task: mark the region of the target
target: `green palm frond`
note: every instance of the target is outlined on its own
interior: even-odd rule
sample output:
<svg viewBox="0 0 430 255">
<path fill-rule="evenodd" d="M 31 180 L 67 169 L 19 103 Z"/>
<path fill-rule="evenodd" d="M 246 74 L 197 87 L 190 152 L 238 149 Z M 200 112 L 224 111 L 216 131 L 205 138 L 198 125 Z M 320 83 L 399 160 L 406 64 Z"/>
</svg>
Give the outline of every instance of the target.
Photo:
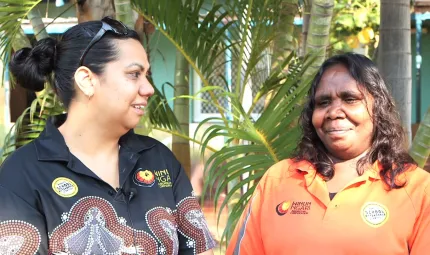
<svg viewBox="0 0 430 255">
<path fill-rule="evenodd" d="M 204 86 L 210 86 L 210 78 L 213 74 L 214 70 L 213 64 L 216 57 L 223 53 L 228 47 L 224 42 L 226 35 L 225 31 L 233 24 L 226 19 L 228 13 L 221 9 L 221 5 L 215 5 L 204 11 L 202 7 L 205 1 L 201 0 L 169 1 L 171 0 L 148 0 L 144 1 L 136 0 L 132 0 L 133 7 L 150 22 L 177 48 L 200 77 Z M 210 94 L 215 103 L 219 100 L 212 92 Z M 215 104 L 222 115 L 223 113 L 221 107 L 218 103 Z"/>
<path fill-rule="evenodd" d="M 411 146 L 409 153 L 414 159 L 421 168 L 423 168 L 427 161 L 430 154 L 430 106 L 426 114 L 420 124 Z"/>
<path fill-rule="evenodd" d="M 232 56 L 233 60 L 237 60 L 237 70 L 233 77 L 236 93 L 241 96 L 240 98 L 242 101 L 244 85 L 253 77 L 257 76 L 258 69 L 256 67 L 262 58 L 266 56 L 268 50 L 276 35 L 274 29 L 274 24 L 279 15 L 279 10 L 280 0 L 272 0 L 258 1 L 254 0 L 242 1 L 227 0 L 225 4 L 227 10 L 229 10 L 230 17 L 236 18 L 234 25 L 228 28 L 231 42 L 236 42 L 236 46 L 232 48 Z"/>
<path fill-rule="evenodd" d="M 230 98 L 232 107 L 236 113 L 228 126 L 217 124 L 212 125 L 204 132 L 202 152 L 212 139 L 220 136 L 226 138 L 230 143 L 212 155 L 206 163 L 207 177 L 204 188 L 205 192 L 215 189 L 214 198 L 216 209 L 218 199 L 224 190 L 229 186 L 229 191 L 219 209 L 218 220 L 224 207 L 228 205 L 230 213 L 228 218 L 227 225 L 222 238 L 229 240 L 233 230 L 254 189 L 260 178 L 271 165 L 284 159 L 290 157 L 296 146 L 301 134 L 297 121 L 302 109 L 301 102 L 307 93 L 311 80 L 302 80 L 302 76 L 312 61 L 310 57 L 296 69 L 295 74 L 290 76 L 282 83 L 273 78 L 271 86 L 277 90 L 272 100 L 256 122 L 252 122 L 248 115 L 243 109 L 238 97 L 233 94 L 225 92 Z M 232 199 L 246 186 L 248 190 L 236 199 Z M 202 127 L 209 119 L 199 124 L 198 128 Z M 243 179 L 244 174 L 249 176 Z"/>
<path fill-rule="evenodd" d="M 149 120 L 151 124 L 157 127 L 164 128 L 174 131 L 180 130 L 179 122 L 173 112 L 173 111 L 169 105 L 164 92 L 160 91 L 154 84 L 152 78 L 149 78 L 150 83 L 153 85 L 154 91 L 154 95 L 149 98 L 148 104 L 146 108 L 149 115 Z"/>
<path fill-rule="evenodd" d="M 20 147 L 30 142 L 38 137 L 45 127 L 46 122 L 50 116 L 57 115 L 63 113 L 63 108 L 52 91 L 47 88 L 43 93 L 38 96 L 38 98 L 34 99 L 30 107 L 25 110 L 16 121 L 14 126 L 11 129 L 5 139 L 2 157 L 2 161 L 14 151 Z"/>
<path fill-rule="evenodd" d="M 201 79 L 203 87 L 194 97 L 201 93 L 208 93 L 211 97 L 209 104 L 215 105 L 220 113 L 219 117 L 208 118 L 200 122 L 194 134 L 194 141 L 201 128 L 206 127 L 202 134 L 201 153 L 205 152 L 211 140 L 215 138 L 224 138 L 225 147 L 213 153 L 206 163 L 205 168 L 206 174 L 203 194 L 214 189 L 214 202 L 218 201 L 222 191 L 228 188 L 228 192 L 219 211 L 218 220 L 225 206 L 229 205 L 229 218 L 222 238 L 229 238 L 236 223 L 260 178 L 271 165 L 290 156 L 296 145 L 301 133 L 297 121 L 302 108 L 301 105 L 309 87 L 310 79 L 303 80 L 303 75 L 315 57 L 298 58 L 294 52 L 280 64 L 280 69 L 270 70 L 270 49 L 276 36 L 275 25 L 279 15 L 279 6 L 282 0 L 211 1 L 212 5 L 202 3 L 208 1 L 198 0 L 172 1 L 168 0 L 132 0 L 135 9 L 140 13 L 171 41 L 187 60 Z M 255 122 L 250 116 L 258 101 L 269 93 L 274 93 L 273 98 Z M 245 87 L 250 84 L 259 88 L 249 110 L 243 107 Z M 228 63 L 236 68 L 232 72 L 232 77 L 225 77 L 217 71 L 220 55 L 222 64 Z M 219 103 L 220 98 L 228 102 L 228 107 Z M 214 84 L 220 77 L 223 84 Z M 288 73 L 281 72 L 288 65 Z"/>
<path fill-rule="evenodd" d="M 0 40 L 0 47 L 2 50 L 0 54 L 4 63 L 9 63 L 10 53 L 12 48 L 12 43 L 16 36 L 19 32 L 21 28 L 21 19 L 24 19 L 28 14 L 41 0 L 0 0 L 0 33 L 2 36 L 2 40 Z"/>
</svg>

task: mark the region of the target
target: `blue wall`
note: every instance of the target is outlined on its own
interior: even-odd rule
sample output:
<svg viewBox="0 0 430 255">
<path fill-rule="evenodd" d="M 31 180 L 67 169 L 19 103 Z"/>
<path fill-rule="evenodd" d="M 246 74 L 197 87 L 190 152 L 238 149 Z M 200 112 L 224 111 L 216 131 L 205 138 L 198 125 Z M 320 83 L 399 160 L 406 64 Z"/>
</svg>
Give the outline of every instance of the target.
<svg viewBox="0 0 430 255">
<path fill-rule="evenodd" d="M 149 55 L 152 73 L 154 82 L 157 88 L 162 89 L 163 85 L 167 82 L 174 84 L 174 74 L 176 55 L 176 49 L 172 43 L 163 35 L 159 31 L 155 31 L 155 33 L 153 34 L 150 42 Z M 170 100 L 173 96 L 173 88 L 167 84 L 163 86 L 166 93 L 166 97 L 169 101 L 169 103 L 173 108 L 173 102 Z"/>
<path fill-rule="evenodd" d="M 421 98 L 421 110 L 420 115 L 422 119 L 427 110 L 430 106 L 430 34 L 422 34 L 421 43 L 421 53 L 422 57 L 421 74 L 421 95 L 419 95 Z M 412 123 L 416 123 L 416 119 L 417 109 L 416 105 L 417 103 L 416 80 L 416 63 L 415 59 L 416 41 L 415 34 L 412 34 L 411 37 L 412 61 L 413 65 L 412 72 L 412 81 L 413 85 L 412 90 Z"/>
</svg>

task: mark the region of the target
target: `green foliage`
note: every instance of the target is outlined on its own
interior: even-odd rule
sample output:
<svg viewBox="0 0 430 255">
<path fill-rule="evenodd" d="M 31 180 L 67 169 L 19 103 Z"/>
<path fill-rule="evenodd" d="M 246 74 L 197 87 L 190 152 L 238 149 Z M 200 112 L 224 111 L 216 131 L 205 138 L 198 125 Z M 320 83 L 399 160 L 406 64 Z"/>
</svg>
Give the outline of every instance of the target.
<svg viewBox="0 0 430 255">
<path fill-rule="evenodd" d="M 416 134 L 413 140 L 409 153 L 411 156 L 417 163 L 422 169 L 429 158 L 430 152 L 430 106 L 427 112 L 420 124 Z"/>
<path fill-rule="evenodd" d="M 259 179 L 272 164 L 290 156 L 300 135 L 297 120 L 301 110 L 301 104 L 311 81 L 302 79 L 304 72 L 312 61 L 312 58 L 299 59 L 294 52 L 270 74 L 268 70 L 262 71 L 259 67 L 270 51 L 276 33 L 274 25 L 279 15 L 280 0 L 252 1 L 239 1 L 227 0 L 220 4 L 215 0 L 210 6 L 202 0 L 171 1 L 165 0 L 132 0 L 135 8 L 163 34 L 183 55 L 199 76 L 203 85 L 202 90 L 188 98 L 196 99 L 197 95 L 204 92 L 211 95 L 210 103 L 219 109 L 220 116 L 206 119 L 200 123 L 195 134 L 206 124 L 211 124 L 203 133 L 201 151 L 203 155 L 212 139 L 222 137 L 226 142 L 222 149 L 214 153 L 206 163 L 205 170 L 208 176 L 205 182 L 205 193 L 215 188 L 214 201 L 218 201 L 222 191 L 228 187 L 229 192 L 221 207 L 229 206 L 230 213 L 223 237 L 228 240 L 235 225 Z M 219 56 L 226 55 L 231 56 L 224 61 L 237 67 L 229 80 L 216 70 L 215 59 Z M 251 115 L 258 101 L 272 91 L 275 95 L 255 122 Z M 245 88 L 251 84 L 259 88 L 249 109 L 244 108 L 245 94 Z M 214 84 L 214 78 L 222 78 L 224 85 Z M 280 71 L 289 65 L 289 71 L 286 75 Z M 241 193 L 243 187 L 249 188 L 236 199 L 237 192 Z M 219 102 L 228 102 L 227 106 Z"/>
<path fill-rule="evenodd" d="M 50 90 L 46 90 L 33 101 L 31 106 L 24 111 L 16 121 L 14 126 L 10 130 L 5 139 L 3 148 L 1 161 L 4 161 L 13 151 L 37 138 L 44 128 L 47 120 L 51 116 L 61 114 L 64 110 L 60 103 Z"/>
<path fill-rule="evenodd" d="M 21 23 L 16 21 L 25 18 L 28 14 L 41 0 L 0 0 L 0 34 L 2 34 L 2 38 L 0 41 L 0 49 L 2 49 L 0 55 L 4 63 L 8 63 L 9 61 L 10 54 L 12 47 L 12 43 L 21 28 Z"/>
<path fill-rule="evenodd" d="M 367 42 L 367 33 L 370 32 L 369 27 L 374 31 L 379 31 L 379 24 L 380 12 L 379 10 L 380 0 L 336 0 L 332 25 L 331 30 L 331 37 L 330 42 L 332 45 L 334 51 L 350 51 L 359 46 L 360 43 L 368 45 L 369 49 L 368 55 L 372 55 L 375 48 L 375 43 L 377 43 L 377 34 Z M 365 34 L 361 33 L 365 28 Z M 362 38 L 364 34 L 366 38 Z"/>
<path fill-rule="evenodd" d="M 233 107 L 238 114 L 230 121 L 228 126 L 220 125 L 212 125 L 205 132 L 203 139 L 203 150 L 210 140 L 219 136 L 225 137 L 231 142 L 211 156 L 205 164 L 209 175 L 205 184 L 205 189 L 211 189 L 215 186 L 215 206 L 222 191 L 236 179 L 240 180 L 230 186 L 230 190 L 221 206 L 220 211 L 230 202 L 230 214 L 224 236 L 229 241 L 233 229 L 251 196 L 256 184 L 269 167 L 273 164 L 289 157 L 295 148 L 301 133 L 300 128 L 297 124 L 297 119 L 302 109 L 300 102 L 306 95 L 311 80 L 300 80 L 311 61 L 306 61 L 309 62 L 294 74 L 290 74 L 286 80 L 281 72 L 272 73 L 268 80 L 283 77 L 285 82 L 278 80 L 276 84 L 278 88 L 277 92 L 256 122 L 251 121 L 248 114 L 243 109 L 236 96 L 230 95 Z M 248 190 L 235 200 L 235 193 L 247 185 Z M 259 92 L 264 94 L 265 87 Z M 200 127 L 208 120 L 201 122 Z M 240 140 L 240 143 L 234 143 L 235 140 Z M 250 176 L 241 179 L 244 175 Z"/>
</svg>

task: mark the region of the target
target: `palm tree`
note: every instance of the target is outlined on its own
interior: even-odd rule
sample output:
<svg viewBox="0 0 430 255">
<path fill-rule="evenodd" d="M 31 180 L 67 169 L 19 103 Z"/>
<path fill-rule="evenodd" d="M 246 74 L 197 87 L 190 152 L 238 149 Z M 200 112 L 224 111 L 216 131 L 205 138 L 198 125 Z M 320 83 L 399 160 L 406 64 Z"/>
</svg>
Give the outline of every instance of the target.
<svg viewBox="0 0 430 255">
<path fill-rule="evenodd" d="M 306 78 L 312 76 L 319 68 L 324 61 L 326 57 L 326 49 L 328 45 L 329 41 L 329 37 L 330 25 L 333 14 L 334 0 L 312 0 L 311 11 L 309 25 L 309 31 L 307 35 L 306 42 L 306 53 L 311 53 L 312 52 L 318 56 L 316 60 L 308 70 L 305 74 Z"/>
<path fill-rule="evenodd" d="M 411 145 L 411 129 L 412 85 L 412 70 L 411 47 L 411 39 L 410 30 L 411 26 L 410 7 L 410 0 L 392 0 L 390 1 L 381 1 L 380 11 L 381 15 L 380 19 L 380 39 L 378 49 L 377 65 L 379 69 L 389 85 L 390 91 L 394 98 L 401 118 L 404 129 L 407 133 L 408 137 L 408 145 Z"/>
<path fill-rule="evenodd" d="M 80 23 L 87 21 L 95 20 L 99 20 L 106 16 L 115 16 L 115 11 L 114 2 L 111 0 L 75 0 L 76 10 L 78 21 Z"/>
<path fill-rule="evenodd" d="M 207 177 L 205 184 L 205 189 L 215 189 L 214 200 L 217 201 L 222 191 L 230 184 L 230 191 L 220 208 L 224 208 L 230 201 L 231 208 L 227 226 L 224 236 L 228 238 L 234 225 L 253 191 L 258 180 L 272 164 L 290 156 L 301 131 L 293 121 L 296 120 L 301 108 L 298 104 L 306 94 L 310 79 L 302 79 L 303 74 L 313 59 L 307 57 L 302 63 L 293 51 L 279 63 L 279 67 L 269 72 L 270 66 L 264 72 L 260 67 L 276 36 L 275 24 L 278 20 L 280 0 L 256 1 L 225 1 L 221 4 L 214 0 L 210 5 L 201 0 L 193 1 L 189 0 L 183 1 L 132 0 L 135 9 L 157 28 L 163 35 L 167 37 L 182 55 L 201 80 L 203 87 L 201 93 L 209 93 L 210 99 L 207 101 L 219 110 L 219 116 L 203 120 L 198 126 L 197 131 L 207 123 L 215 122 L 203 131 L 201 152 L 205 152 L 212 138 L 221 137 L 226 138 L 226 144 L 222 149 L 215 151 L 206 163 Z M 224 61 L 233 64 L 232 78 L 228 80 L 223 74 L 218 73 L 215 59 L 219 56 L 225 56 L 227 51 L 232 56 Z M 276 91 L 272 99 L 258 119 L 254 119 L 252 114 L 261 99 L 271 91 Z M 257 87 L 254 98 L 245 98 L 244 94 L 249 84 Z M 222 77 L 224 84 L 213 84 L 214 77 Z M 246 100 L 252 100 L 247 108 L 243 105 Z M 283 73 L 284 67 L 289 66 L 287 73 Z M 239 190 L 242 196 L 235 196 Z"/>
<path fill-rule="evenodd" d="M 185 136 L 189 136 L 189 99 L 183 96 L 189 96 L 189 76 L 189 66 L 187 61 L 179 50 L 176 51 L 176 56 L 174 88 L 174 113 L 178 120 L 181 127 L 181 131 Z M 172 140 L 172 150 L 175 155 L 178 159 L 183 167 L 188 177 L 191 177 L 191 166 L 190 143 L 188 139 L 178 136 L 173 135 Z"/>
</svg>

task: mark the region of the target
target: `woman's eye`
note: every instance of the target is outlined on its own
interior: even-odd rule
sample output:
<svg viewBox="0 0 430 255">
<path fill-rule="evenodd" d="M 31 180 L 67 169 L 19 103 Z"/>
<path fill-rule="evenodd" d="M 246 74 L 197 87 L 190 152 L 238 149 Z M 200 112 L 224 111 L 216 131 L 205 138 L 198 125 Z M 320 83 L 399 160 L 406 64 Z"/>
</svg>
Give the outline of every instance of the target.
<svg viewBox="0 0 430 255">
<path fill-rule="evenodd" d="M 131 75 L 131 76 L 136 79 L 140 77 L 141 73 L 142 72 L 133 72 L 129 74 Z"/>
<path fill-rule="evenodd" d="M 354 103 L 358 100 L 354 98 L 348 98 L 344 100 L 346 101 L 345 102 L 350 104 L 353 103 Z"/>
<path fill-rule="evenodd" d="M 317 102 L 317 106 L 319 107 L 323 107 L 329 105 L 330 102 L 328 100 L 325 100 Z"/>
</svg>

